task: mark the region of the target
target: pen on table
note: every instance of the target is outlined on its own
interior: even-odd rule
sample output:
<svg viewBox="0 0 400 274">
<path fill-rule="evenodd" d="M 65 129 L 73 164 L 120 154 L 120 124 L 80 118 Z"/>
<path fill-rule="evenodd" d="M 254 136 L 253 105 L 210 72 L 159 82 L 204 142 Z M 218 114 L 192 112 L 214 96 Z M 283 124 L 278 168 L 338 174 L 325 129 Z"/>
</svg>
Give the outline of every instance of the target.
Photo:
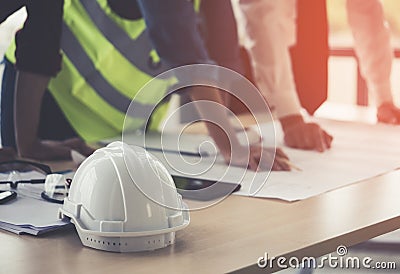
<svg viewBox="0 0 400 274">
<path fill-rule="evenodd" d="M 207 152 L 201 153 L 201 154 L 198 152 L 182 151 L 176 150 L 156 148 L 146 147 L 145 149 L 149 151 L 162 152 L 166 153 L 179 154 L 186 156 L 197 156 L 195 157 L 209 156 Z"/>
<path fill-rule="evenodd" d="M 295 165 L 291 162 L 290 161 L 289 159 L 284 158 L 280 160 L 284 161 L 291 169 L 299 171 L 303 171 L 302 169 Z"/>
</svg>

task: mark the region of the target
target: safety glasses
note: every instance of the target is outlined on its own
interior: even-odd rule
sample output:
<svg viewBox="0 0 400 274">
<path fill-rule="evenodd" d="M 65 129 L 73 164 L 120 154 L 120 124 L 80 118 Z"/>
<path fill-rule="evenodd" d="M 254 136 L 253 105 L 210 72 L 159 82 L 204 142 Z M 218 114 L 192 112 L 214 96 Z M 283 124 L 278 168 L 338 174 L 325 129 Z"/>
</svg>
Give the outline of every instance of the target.
<svg viewBox="0 0 400 274">
<path fill-rule="evenodd" d="M 49 166 L 39 163 L 22 160 L 13 160 L 15 161 L 0 162 L 0 188 L 5 189 L 1 185 L 9 185 L 10 190 L 16 190 L 18 194 L 22 194 L 24 196 L 30 196 L 29 192 L 34 196 L 35 192 L 39 192 L 41 198 L 49 202 L 62 204 L 65 197 L 67 197 L 70 185 L 72 180 L 70 178 L 66 178 L 63 174 L 53 174 Z M 29 187 L 29 185 L 34 185 L 37 184 L 44 184 L 44 191 L 42 187 Z M 23 189 L 18 189 L 18 185 L 23 185 Z"/>
<path fill-rule="evenodd" d="M 49 166 L 39 163 L 21 160 L 12 160 L 14 161 L 0 162 L 0 184 L 9 184 L 11 189 L 17 189 L 19 184 L 43 184 L 47 175 L 52 173 L 52 172 Z"/>
<path fill-rule="evenodd" d="M 51 174 L 46 177 L 44 188 L 44 190 L 41 194 L 41 197 L 45 200 L 54 203 L 63 204 L 64 199 L 68 196 L 69 189 L 72 181 L 72 179 L 68 178 L 67 178 L 62 174 Z"/>
</svg>

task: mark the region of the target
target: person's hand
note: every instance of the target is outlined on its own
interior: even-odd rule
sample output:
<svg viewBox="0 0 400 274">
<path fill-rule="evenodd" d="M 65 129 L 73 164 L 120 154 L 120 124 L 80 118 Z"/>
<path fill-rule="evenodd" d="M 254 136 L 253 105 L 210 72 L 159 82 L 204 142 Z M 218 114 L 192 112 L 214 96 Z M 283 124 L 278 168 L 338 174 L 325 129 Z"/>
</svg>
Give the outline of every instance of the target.
<svg viewBox="0 0 400 274">
<path fill-rule="evenodd" d="M 247 168 L 253 171 L 266 171 L 270 169 L 274 171 L 290 171 L 291 169 L 288 163 L 288 156 L 279 148 L 275 149 L 271 148 L 265 148 L 259 145 L 251 145 L 249 149 L 243 146 L 239 148 L 234 149 L 232 153 L 221 153 L 224 157 L 227 164 L 233 164 L 231 165 Z"/>
<path fill-rule="evenodd" d="M 78 138 L 74 138 L 63 141 L 43 141 L 37 140 L 33 146 L 20 152 L 21 156 L 42 161 L 63 160 L 71 160 L 71 150 L 75 150 L 84 156 L 88 156 L 95 151 L 94 149 L 86 145 L 84 141 Z"/>
<path fill-rule="evenodd" d="M 2 147 L 4 148 L 0 148 L 0 162 L 10 161 L 15 159 L 16 157 L 16 153 L 14 149 L 10 147 Z"/>
<path fill-rule="evenodd" d="M 84 156 L 87 157 L 93 153 L 96 150 L 86 144 L 82 139 L 78 138 L 71 138 L 60 142 L 48 141 L 45 143 L 49 144 L 51 143 L 56 146 L 60 146 L 59 145 L 67 147 L 78 152 Z"/>
<path fill-rule="evenodd" d="M 300 115 L 290 115 L 280 119 L 282 127 L 284 134 L 284 140 L 286 144 L 290 147 L 299 149 L 310 150 L 314 150 L 322 152 L 330 148 L 332 143 L 333 137 L 330 135 L 317 124 L 315 123 L 306 123 Z"/>
<path fill-rule="evenodd" d="M 393 103 L 389 102 L 385 102 L 378 107 L 377 112 L 377 116 L 378 122 L 386 123 L 391 124 L 400 124 L 400 109 L 396 107 Z"/>
<path fill-rule="evenodd" d="M 209 134 L 214 141 L 226 163 L 250 169 L 254 171 L 267 170 L 271 168 L 273 170 L 291 170 L 288 161 L 288 157 L 279 149 L 272 149 L 264 148 L 259 144 L 246 146 L 242 146 L 238 138 L 237 133 L 230 121 L 225 107 L 222 107 L 220 92 L 218 89 L 204 89 L 204 87 L 192 87 L 189 92 L 192 101 L 196 103 L 195 105 L 206 125 Z M 249 132 L 244 132 L 247 138 Z"/>
</svg>

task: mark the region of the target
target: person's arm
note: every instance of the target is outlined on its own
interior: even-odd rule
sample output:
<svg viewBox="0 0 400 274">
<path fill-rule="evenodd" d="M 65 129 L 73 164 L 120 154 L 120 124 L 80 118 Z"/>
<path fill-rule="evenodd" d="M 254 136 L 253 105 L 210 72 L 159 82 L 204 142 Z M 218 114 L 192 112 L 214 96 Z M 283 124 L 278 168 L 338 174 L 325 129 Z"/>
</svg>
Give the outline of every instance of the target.
<svg viewBox="0 0 400 274">
<path fill-rule="evenodd" d="M 15 135 L 18 154 L 22 157 L 40 160 L 66 160 L 71 159 L 71 148 L 87 156 L 94 151 L 90 148 L 81 140 L 76 138 L 64 141 L 56 142 L 45 141 L 38 138 L 38 131 L 42 98 L 48 84 L 50 77 L 28 72 L 20 71 L 17 75 L 16 83 L 14 113 L 15 121 Z"/>
<path fill-rule="evenodd" d="M 361 74 L 365 77 L 370 94 L 374 97 L 377 107 L 377 115 L 378 121 L 387 123 L 400 124 L 400 109 L 395 106 L 393 102 L 390 78 L 393 59 L 393 51 L 390 40 L 390 31 L 385 20 L 382 4 L 379 0 L 347 0 L 347 4 L 348 20 L 352 30 L 355 44 L 354 45 L 360 66 Z"/>
<path fill-rule="evenodd" d="M 151 42 L 162 60 L 168 64 L 171 68 L 189 64 L 195 64 L 214 63 L 209 57 L 199 32 L 196 20 L 196 14 L 194 10 L 193 5 L 190 1 L 178 0 L 165 1 L 155 0 L 137 0 L 144 17 Z M 267 153 L 263 154 L 263 159 L 261 159 L 261 153 L 265 151 L 260 147 L 249 148 L 250 155 L 247 157 L 248 149 L 239 145 L 239 141 L 229 120 L 226 113 L 219 108 L 214 108 L 206 107 L 201 104 L 196 104 L 199 112 L 204 120 L 213 120 L 217 119 L 221 127 L 211 123 L 206 123 L 210 135 L 214 140 L 218 147 L 226 162 L 244 166 L 256 170 L 259 168 L 258 163 L 264 159 L 274 162 L 273 154 L 267 159 Z M 204 101 L 220 103 L 221 99 L 219 93 L 216 89 L 204 89 L 200 88 L 191 88 L 190 94 L 191 98 L 195 103 L 199 101 Z M 272 167 L 278 170 L 291 170 L 278 156 L 275 160 L 276 164 Z M 244 154 L 247 159 L 241 159 Z M 259 167 L 263 168 L 263 162 Z"/>
<path fill-rule="evenodd" d="M 15 159 L 16 157 L 16 153 L 13 148 L 9 147 L 3 147 L 1 148 L 0 149 L 0 162 L 10 161 Z"/>
<path fill-rule="evenodd" d="M 296 0 L 283 0 L 279 1 L 271 0 L 239 0 L 240 10 L 243 16 L 246 33 L 245 46 L 249 53 L 255 79 L 258 87 L 276 113 L 278 117 L 300 114 L 301 106 L 297 94 L 290 60 L 289 47 L 295 43 L 296 36 L 295 32 Z"/>
<path fill-rule="evenodd" d="M 16 35 L 16 65 L 17 69 L 16 84 L 14 103 L 14 114 L 15 134 L 17 150 L 20 156 L 34 159 L 43 160 L 71 159 L 71 149 L 74 149 L 83 154 L 87 155 L 94 151 L 79 139 L 74 139 L 58 142 L 50 142 L 38 139 L 38 130 L 42 98 L 50 80 L 61 68 L 61 57 L 60 48 L 61 30 L 64 0 L 42 0 L 40 1 L 33 1 L 26 3 L 28 16 L 23 27 Z"/>
<path fill-rule="evenodd" d="M 212 137 L 222 155 L 227 163 L 232 165 L 245 167 L 254 170 L 266 170 L 270 168 L 273 170 L 291 170 L 287 162 L 288 158 L 281 150 L 273 151 L 267 148 L 262 148 L 261 144 L 259 145 L 250 145 L 248 148 L 240 144 L 235 131 L 228 118 L 225 107 L 221 104 L 222 100 L 218 90 L 213 88 L 193 87 L 190 91 L 190 96 L 201 116 L 204 120 L 210 136 Z"/>
<path fill-rule="evenodd" d="M 16 45 L 16 50 L 15 54 L 16 60 L 16 66 L 19 71 L 25 71 L 46 76 L 55 76 L 61 68 L 61 57 L 60 47 L 64 0 L 41 0 L 37 1 L 24 1 L 27 12 L 27 18 L 22 29 L 17 32 L 15 37 Z"/>
<path fill-rule="evenodd" d="M 296 90 L 289 51 L 289 47 L 295 43 L 296 38 L 295 30 L 296 4 L 296 0 L 255 0 L 247 1 L 241 0 L 239 2 L 242 13 L 245 20 L 245 27 L 247 35 L 247 45 L 252 61 L 253 69 L 258 87 L 269 103 L 274 109 L 281 123 L 284 134 L 284 140 L 287 145 L 294 148 L 312 150 L 316 150 L 322 152 L 331 147 L 332 137 L 321 128 L 318 124 L 305 122 L 300 112 L 301 107 Z"/>
<path fill-rule="evenodd" d="M 20 9 L 25 6 L 26 2 L 25 0 L 15 0 L 13 1 L 3 1 L 1 2 L 0 15 L 0 24 L 1 24 L 11 15 Z"/>
<path fill-rule="evenodd" d="M 60 151 L 50 151 L 45 147 L 41 147 L 41 144 L 37 137 L 39 124 L 41 104 L 43 96 L 51 77 L 22 71 L 18 71 L 16 78 L 16 85 L 14 101 L 15 137 L 18 154 L 22 157 L 40 159 L 40 160 L 49 158 L 49 153 L 54 153 L 54 158 L 68 158 L 68 150 L 64 149 Z"/>
</svg>

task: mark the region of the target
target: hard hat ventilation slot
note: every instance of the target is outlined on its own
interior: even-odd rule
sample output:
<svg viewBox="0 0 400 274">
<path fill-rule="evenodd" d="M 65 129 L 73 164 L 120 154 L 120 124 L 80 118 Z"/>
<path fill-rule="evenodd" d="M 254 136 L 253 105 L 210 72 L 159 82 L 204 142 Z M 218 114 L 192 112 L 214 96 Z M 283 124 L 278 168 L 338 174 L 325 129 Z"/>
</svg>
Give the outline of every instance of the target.
<svg viewBox="0 0 400 274">
<path fill-rule="evenodd" d="M 120 243 L 122 242 L 116 241 L 104 240 L 95 238 L 93 237 L 86 237 L 86 240 L 88 244 L 90 241 L 90 246 L 94 247 L 94 244 L 99 245 L 114 247 L 128 246 L 128 243 L 126 242 Z"/>
</svg>

